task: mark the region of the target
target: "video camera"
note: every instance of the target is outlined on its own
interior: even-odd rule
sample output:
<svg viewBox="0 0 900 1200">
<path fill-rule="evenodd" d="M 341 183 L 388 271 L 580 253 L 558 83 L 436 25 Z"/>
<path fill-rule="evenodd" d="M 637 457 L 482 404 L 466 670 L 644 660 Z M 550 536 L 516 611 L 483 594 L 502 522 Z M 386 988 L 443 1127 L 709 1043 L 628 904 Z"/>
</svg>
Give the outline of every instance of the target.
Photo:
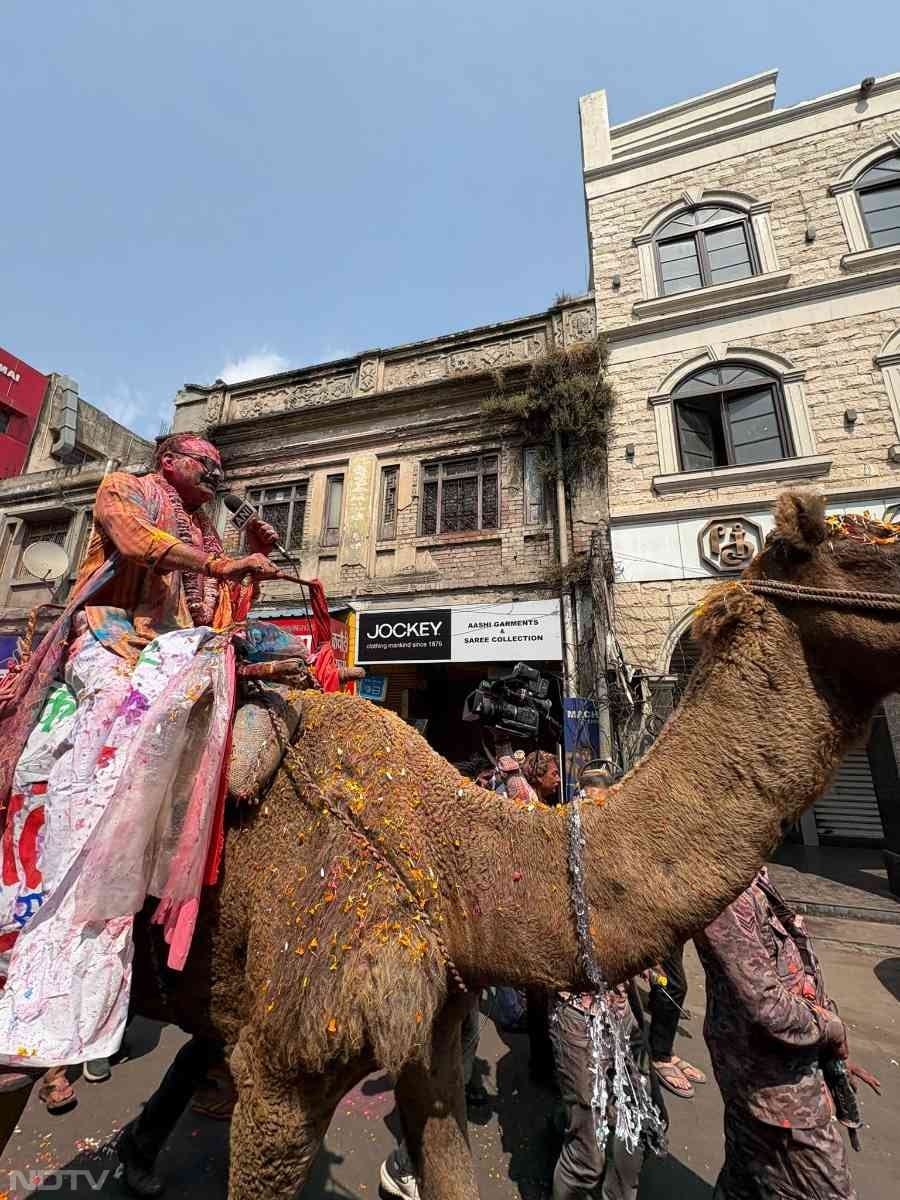
<svg viewBox="0 0 900 1200">
<path fill-rule="evenodd" d="M 548 697 L 550 680 L 523 662 L 518 662 L 510 675 L 490 681 L 482 680 L 477 688 L 466 699 L 463 712 L 463 721 L 480 721 L 510 735 L 537 739 L 542 718 L 554 728 L 558 724 L 551 718 L 552 702 Z"/>
</svg>

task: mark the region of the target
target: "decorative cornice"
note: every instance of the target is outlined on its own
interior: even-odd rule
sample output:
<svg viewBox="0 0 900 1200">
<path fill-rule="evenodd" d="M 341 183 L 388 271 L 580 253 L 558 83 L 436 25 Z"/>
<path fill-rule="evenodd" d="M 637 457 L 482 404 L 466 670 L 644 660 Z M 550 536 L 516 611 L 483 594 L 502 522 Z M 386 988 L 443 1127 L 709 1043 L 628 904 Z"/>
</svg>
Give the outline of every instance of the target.
<svg viewBox="0 0 900 1200">
<path fill-rule="evenodd" d="M 798 287 L 780 289 L 741 299 L 712 304 L 708 306 L 657 318 L 631 322 L 627 325 L 605 328 L 604 333 L 610 345 L 646 337 L 651 334 L 666 332 L 685 326 L 719 321 L 738 313 L 743 317 L 766 311 L 835 298 L 900 280 L 900 263 L 880 270 L 839 276 L 824 281 Z M 710 289 L 700 289 L 697 294 L 709 293 Z"/>
<path fill-rule="evenodd" d="M 673 159 L 701 148 L 727 141 L 734 141 L 741 137 L 844 106 L 859 98 L 859 86 L 855 85 L 847 89 L 782 109 L 777 109 L 746 120 L 712 129 L 700 135 L 677 141 L 673 139 L 662 145 L 630 157 L 614 158 L 612 162 L 583 172 L 585 182 L 625 173 L 660 160 Z M 900 88 L 900 73 L 877 80 L 866 100 Z"/>
<path fill-rule="evenodd" d="M 791 270 L 782 270 L 753 276 L 730 283 L 714 285 L 672 295 L 637 301 L 633 304 L 632 311 L 636 319 L 648 317 L 663 317 L 669 314 L 689 310 L 694 312 L 714 306 L 717 300 L 721 302 L 732 298 L 750 296 L 787 288 L 791 278 Z"/>
<path fill-rule="evenodd" d="M 749 517 L 771 513 L 777 494 L 775 490 L 770 500 L 732 498 L 700 504 L 671 502 L 662 508 L 657 505 L 653 508 L 610 515 L 609 520 L 610 529 L 650 524 L 671 523 L 686 519 L 700 519 L 738 510 Z M 823 483 L 821 489 L 828 505 L 859 504 L 900 500 L 900 489 L 896 483 L 869 489 L 830 489 Z"/>
<path fill-rule="evenodd" d="M 841 259 L 841 268 L 846 271 L 863 271 L 895 264 L 900 264 L 900 245 L 895 245 L 852 252 L 844 255 Z"/>
<path fill-rule="evenodd" d="M 832 463 L 832 457 L 818 455 L 743 466 L 719 468 L 700 472 L 682 472 L 656 476 L 653 480 L 653 489 L 661 496 L 680 492 L 760 483 L 772 480 L 813 478 L 828 473 Z"/>
</svg>

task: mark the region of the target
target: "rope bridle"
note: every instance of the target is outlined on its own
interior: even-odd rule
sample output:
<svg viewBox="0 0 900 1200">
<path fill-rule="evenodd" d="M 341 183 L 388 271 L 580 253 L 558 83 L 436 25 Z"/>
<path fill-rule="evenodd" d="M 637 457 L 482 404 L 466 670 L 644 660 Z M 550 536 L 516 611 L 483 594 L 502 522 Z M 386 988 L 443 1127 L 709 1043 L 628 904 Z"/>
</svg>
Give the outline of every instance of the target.
<svg viewBox="0 0 900 1200">
<path fill-rule="evenodd" d="M 900 595 L 889 593 L 861 591 L 846 589 L 829 589 L 791 583 L 786 581 L 755 579 L 740 580 L 737 585 L 755 593 L 774 598 L 804 603 L 819 603 L 832 607 L 854 609 L 868 609 L 884 612 L 900 612 Z"/>
</svg>

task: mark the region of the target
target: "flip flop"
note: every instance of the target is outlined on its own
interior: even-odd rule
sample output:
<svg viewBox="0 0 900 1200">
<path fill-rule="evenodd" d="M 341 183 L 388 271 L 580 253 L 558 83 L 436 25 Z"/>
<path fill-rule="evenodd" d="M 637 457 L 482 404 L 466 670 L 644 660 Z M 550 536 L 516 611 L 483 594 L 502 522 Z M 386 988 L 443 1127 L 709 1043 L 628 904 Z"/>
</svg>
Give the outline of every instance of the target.
<svg viewBox="0 0 900 1200">
<path fill-rule="evenodd" d="M 38 1095 L 50 1115 L 59 1115 L 69 1111 L 79 1104 L 74 1090 L 64 1074 L 41 1086 Z"/>
<path fill-rule="evenodd" d="M 686 1078 L 693 1083 L 702 1084 L 706 1084 L 707 1080 L 707 1076 L 702 1070 L 678 1056 L 673 1056 L 673 1063 L 679 1067 Z"/>
<path fill-rule="evenodd" d="M 688 1099 L 693 1098 L 695 1093 L 694 1087 L 682 1070 L 675 1062 L 656 1062 L 652 1064 L 660 1085 L 672 1094 L 681 1098 Z M 683 1080 L 687 1087 L 681 1087 L 676 1085 L 676 1080 Z"/>
</svg>

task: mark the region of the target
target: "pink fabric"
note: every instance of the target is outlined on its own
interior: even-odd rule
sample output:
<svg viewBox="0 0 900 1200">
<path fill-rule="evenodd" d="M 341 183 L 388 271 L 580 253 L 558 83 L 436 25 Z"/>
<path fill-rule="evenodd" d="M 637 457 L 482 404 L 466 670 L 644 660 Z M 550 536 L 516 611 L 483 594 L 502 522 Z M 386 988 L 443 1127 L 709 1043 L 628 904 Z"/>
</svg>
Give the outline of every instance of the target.
<svg viewBox="0 0 900 1200">
<path fill-rule="evenodd" d="M 159 893 L 160 901 L 153 918 L 154 922 L 164 924 L 166 940 L 170 947 L 167 965 L 176 970 L 183 969 L 190 947 L 199 907 L 200 894 L 206 878 L 210 857 L 219 859 L 224 812 L 222 806 L 227 784 L 227 756 L 224 751 L 230 738 L 235 696 L 235 657 L 233 645 L 225 646 L 225 683 L 215 699 L 212 725 L 195 778 L 189 805 L 164 886 Z M 206 854 L 198 853 L 205 846 Z"/>
<path fill-rule="evenodd" d="M 128 751 L 129 770 L 121 774 L 83 859 L 78 888 L 77 916 L 85 922 L 109 919 L 138 911 L 147 895 L 160 897 L 156 917 L 173 939 L 168 965 L 180 970 L 187 956 L 197 906 L 206 875 L 211 848 L 217 844 L 221 814 L 220 798 L 234 699 L 234 652 L 228 635 L 212 635 L 208 628 L 167 634 L 150 645 L 134 673 L 135 719 L 140 724 Z"/>
</svg>

